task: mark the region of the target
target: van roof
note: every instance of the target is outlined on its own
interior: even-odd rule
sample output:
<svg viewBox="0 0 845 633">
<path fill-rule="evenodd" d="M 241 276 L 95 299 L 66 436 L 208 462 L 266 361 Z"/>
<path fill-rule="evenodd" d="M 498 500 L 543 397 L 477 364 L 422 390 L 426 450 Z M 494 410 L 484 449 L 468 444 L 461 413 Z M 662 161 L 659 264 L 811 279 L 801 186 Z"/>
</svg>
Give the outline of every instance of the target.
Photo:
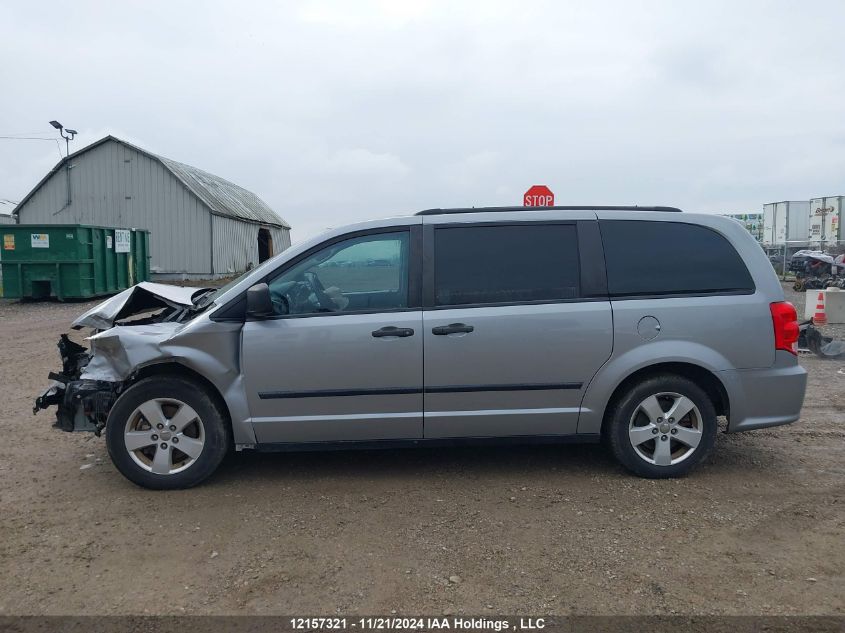
<svg viewBox="0 0 845 633">
<path fill-rule="evenodd" d="M 682 212 L 680 208 L 665 206 L 621 206 L 580 205 L 576 206 L 547 206 L 533 207 L 513 206 L 491 207 L 452 208 L 446 209 L 436 208 L 419 211 L 415 215 L 420 216 L 449 214 L 481 213 L 494 212 L 546 211 L 559 210 L 590 210 L 613 211 L 647 211 L 670 212 Z"/>
</svg>

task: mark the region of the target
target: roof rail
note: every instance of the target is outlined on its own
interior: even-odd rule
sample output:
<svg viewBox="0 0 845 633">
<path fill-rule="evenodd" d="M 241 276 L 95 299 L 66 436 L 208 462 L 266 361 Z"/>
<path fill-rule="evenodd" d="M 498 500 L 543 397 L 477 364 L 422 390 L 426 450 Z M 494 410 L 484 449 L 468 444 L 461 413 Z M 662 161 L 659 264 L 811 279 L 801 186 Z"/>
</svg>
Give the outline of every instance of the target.
<svg viewBox="0 0 845 633">
<path fill-rule="evenodd" d="M 515 206 L 493 207 L 482 207 L 439 209 L 440 208 L 422 210 L 416 213 L 417 216 L 452 214 L 496 212 L 539 211 L 566 210 L 637 211 L 682 212 L 680 208 L 665 206 L 601 206 L 580 205 L 576 206 L 545 206 L 531 207 Z"/>
</svg>

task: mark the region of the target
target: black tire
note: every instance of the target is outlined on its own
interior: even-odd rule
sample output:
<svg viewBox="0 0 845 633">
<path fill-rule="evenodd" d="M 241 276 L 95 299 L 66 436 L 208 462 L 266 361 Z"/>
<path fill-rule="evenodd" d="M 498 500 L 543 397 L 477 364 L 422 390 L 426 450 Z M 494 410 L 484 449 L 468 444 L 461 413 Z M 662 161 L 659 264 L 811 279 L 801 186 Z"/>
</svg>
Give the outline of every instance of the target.
<svg viewBox="0 0 845 633">
<path fill-rule="evenodd" d="M 684 476 L 697 464 L 707 457 L 713 448 L 718 426 L 715 408 L 706 392 L 689 379 L 674 374 L 666 374 L 650 377 L 635 385 L 616 399 L 608 411 L 604 432 L 608 444 L 614 456 L 626 469 L 639 476 L 649 478 L 671 478 Z M 680 462 L 668 465 L 659 465 L 649 462 L 635 449 L 629 433 L 632 417 L 642 403 L 652 396 L 667 393 L 679 394 L 691 400 L 700 415 L 701 436 L 698 445 Z M 669 446 L 677 446 L 679 451 L 690 449 L 668 434 L 664 435 L 659 429 L 653 440 L 653 447 L 665 436 Z M 648 452 L 648 448 L 644 448 L 642 452 Z"/>
<path fill-rule="evenodd" d="M 139 486 L 157 490 L 190 488 L 200 483 L 215 471 L 229 450 L 231 443 L 228 417 L 216 397 L 212 396 L 205 387 L 188 379 L 177 376 L 159 376 L 141 380 L 122 394 L 111 409 L 106 426 L 106 443 L 111 460 L 119 471 L 128 479 Z M 193 461 L 182 470 L 168 474 L 156 474 L 139 465 L 127 449 L 125 431 L 131 415 L 143 404 L 154 399 L 174 399 L 188 405 L 196 412 L 203 434 L 201 451 Z M 179 448 L 171 442 L 170 449 L 173 455 L 189 457 L 172 449 Z M 153 444 L 151 449 L 143 449 L 158 451 Z M 187 445 L 184 437 L 182 446 Z M 198 428 L 195 421 L 193 429 Z"/>
</svg>

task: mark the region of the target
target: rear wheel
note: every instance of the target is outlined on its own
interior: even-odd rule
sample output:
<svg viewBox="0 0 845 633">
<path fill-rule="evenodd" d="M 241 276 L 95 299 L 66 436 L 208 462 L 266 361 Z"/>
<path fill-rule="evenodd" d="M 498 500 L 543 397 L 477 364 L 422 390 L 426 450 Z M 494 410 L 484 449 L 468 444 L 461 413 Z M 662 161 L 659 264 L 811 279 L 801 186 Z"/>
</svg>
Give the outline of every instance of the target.
<svg viewBox="0 0 845 633">
<path fill-rule="evenodd" d="M 634 386 L 616 402 L 608 415 L 608 425 L 605 432 L 610 447 L 616 458 L 628 469 L 638 475 L 651 478 L 663 478 L 684 476 L 713 449 L 717 427 L 715 409 L 707 394 L 693 382 L 683 377 L 674 375 L 662 375 L 649 378 Z"/>
<path fill-rule="evenodd" d="M 225 415 L 217 402 L 204 387 L 183 378 L 170 376 L 146 378 L 128 389 L 116 402 L 109 415 L 106 428 L 106 442 L 111 459 L 121 473 L 136 484 L 153 489 L 171 489 L 186 488 L 196 485 L 213 473 L 227 452 L 230 444 Z"/>
</svg>

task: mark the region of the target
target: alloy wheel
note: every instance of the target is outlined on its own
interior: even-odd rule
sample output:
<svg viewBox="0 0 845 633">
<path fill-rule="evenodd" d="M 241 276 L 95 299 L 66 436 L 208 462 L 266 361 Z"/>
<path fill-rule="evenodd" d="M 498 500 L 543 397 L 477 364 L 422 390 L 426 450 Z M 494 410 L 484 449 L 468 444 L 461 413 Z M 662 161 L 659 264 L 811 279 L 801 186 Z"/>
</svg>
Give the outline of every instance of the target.
<svg viewBox="0 0 845 633">
<path fill-rule="evenodd" d="M 205 443 L 205 431 L 202 421 L 194 409 L 182 401 L 171 398 L 156 398 L 145 402 L 136 408 L 128 418 L 124 432 L 124 443 L 127 451 L 135 463 L 149 472 L 161 475 L 171 475 L 187 469 L 199 458 Z"/>
<path fill-rule="evenodd" d="M 701 413 L 691 399 L 681 394 L 672 392 L 664 392 L 649 396 L 638 405 L 630 418 L 628 432 L 630 442 L 638 456 L 647 462 L 659 466 L 669 466 L 677 464 L 690 457 L 695 451 L 702 439 L 703 425 Z"/>
</svg>

